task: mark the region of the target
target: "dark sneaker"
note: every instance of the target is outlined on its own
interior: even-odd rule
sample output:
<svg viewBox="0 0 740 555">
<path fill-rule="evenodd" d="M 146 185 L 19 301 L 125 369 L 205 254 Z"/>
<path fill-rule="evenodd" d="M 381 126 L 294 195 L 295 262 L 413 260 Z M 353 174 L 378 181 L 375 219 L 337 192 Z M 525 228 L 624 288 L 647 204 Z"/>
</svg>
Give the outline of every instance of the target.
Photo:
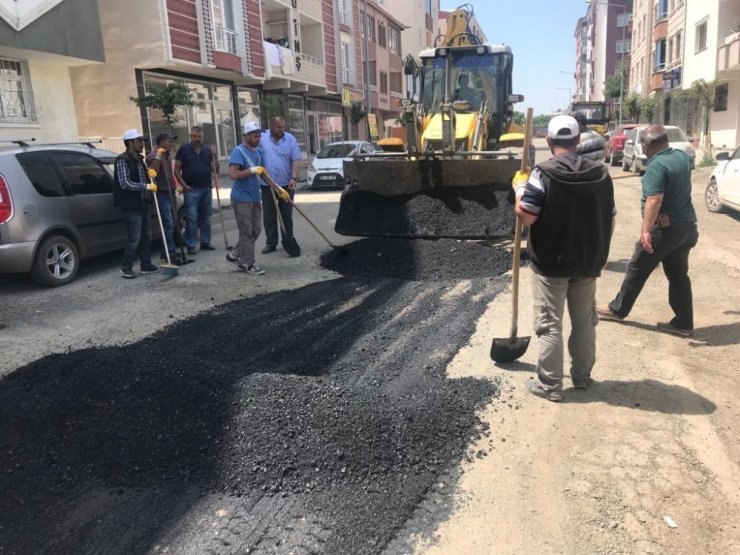
<svg viewBox="0 0 740 555">
<path fill-rule="evenodd" d="M 592 383 L 592 379 L 589 377 L 590 378 L 572 379 L 572 382 L 575 389 L 587 389 L 590 385 Z"/>
<path fill-rule="evenodd" d="M 213 251 L 217 249 L 212 245 L 209 243 L 204 243 L 200 245 L 200 249 L 206 251 Z"/>
<path fill-rule="evenodd" d="M 133 271 L 131 267 L 127 266 L 123 266 L 120 268 L 120 272 L 123 277 L 127 279 L 132 279 L 136 278 L 136 274 Z"/>
<path fill-rule="evenodd" d="M 261 250 L 261 254 L 268 254 L 274 252 L 276 252 L 276 246 L 268 245 Z"/>
<path fill-rule="evenodd" d="M 664 323 L 660 322 L 656 324 L 659 330 L 676 335 L 682 337 L 693 337 L 693 330 L 689 329 L 680 328 L 676 327 L 669 322 Z"/>
<path fill-rule="evenodd" d="M 562 400 L 562 393 L 557 390 L 546 390 L 537 379 L 530 378 L 526 383 L 526 386 L 529 392 L 536 396 L 546 399 L 553 402 L 558 402 Z"/>
<path fill-rule="evenodd" d="M 150 273 L 154 273 L 158 271 L 158 267 L 153 264 L 150 263 L 148 264 L 141 265 L 140 269 L 142 274 Z"/>
<path fill-rule="evenodd" d="M 247 268 L 247 273 L 255 275 L 261 275 L 265 274 L 265 271 L 255 264 L 253 264 Z"/>
<path fill-rule="evenodd" d="M 599 318 L 599 320 L 611 321 L 620 322 L 624 320 L 624 318 L 619 316 L 613 312 L 611 310 L 609 307 L 600 307 L 595 307 L 595 311 Z"/>
<path fill-rule="evenodd" d="M 225 256 L 225 260 L 230 263 L 237 267 L 239 270 L 247 272 L 247 267 L 242 264 L 238 258 L 231 256 L 231 254 L 227 252 Z"/>
<path fill-rule="evenodd" d="M 190 255 L 195 255 L 197 252 L 195 248 L 193 247 L 188 247 L 187 250 L 187 254 Z"/>
</svg>

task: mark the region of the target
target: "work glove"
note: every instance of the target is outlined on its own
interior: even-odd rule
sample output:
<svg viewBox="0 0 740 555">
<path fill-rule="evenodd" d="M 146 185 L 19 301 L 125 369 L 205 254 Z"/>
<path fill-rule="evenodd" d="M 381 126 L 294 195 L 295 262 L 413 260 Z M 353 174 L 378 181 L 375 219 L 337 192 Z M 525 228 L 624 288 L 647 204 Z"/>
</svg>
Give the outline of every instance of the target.
<svg viewBox="0 0 740 555">
<path fill-rule="evenodd" d="M 146 190 L 153 193 L 156 193 L 158 189 L 156 184 L 152 182 L 151 182 L 146 186 Z"/>
<path fill-rule="evenodd" d="M 289 194 L 284 188 L 280 187 L 276 187 L 276 191 L 278 196 L 280 200 L 287 202 L 290 201 L 290 196 Z"/>
<path fill-rule="evenodd" d="M 156 170 L 152 168 L 147 169 L 147 173 L 150 179 L 154 179 L 156 178 L 158 174 Z"/>
<path fill-rule="evenodd" d="M 512 188 L 514 189 L 516 198 L 523 195 L 526 187 L 526 183 L 528 182 L 530 175 L 530 171 L 520 171 L 522 170 L 516 172 L 516 173 L 512 180 Z"/>
<path fill-rule="evenodd" d="M 264 167 L 260 166 L 254 166 L 249 168 L 252 174 L 260 175 L 264 175 L 265 171 Z"/>
<path fill-rule="evenodd" d="M 159 160 L 161 160 L 164 154 L 165 155 L 167 153 L 167 149 L 160 147 L 159 149 L 158 147 L 156 154 L 156 158 Z"/>
</svg>

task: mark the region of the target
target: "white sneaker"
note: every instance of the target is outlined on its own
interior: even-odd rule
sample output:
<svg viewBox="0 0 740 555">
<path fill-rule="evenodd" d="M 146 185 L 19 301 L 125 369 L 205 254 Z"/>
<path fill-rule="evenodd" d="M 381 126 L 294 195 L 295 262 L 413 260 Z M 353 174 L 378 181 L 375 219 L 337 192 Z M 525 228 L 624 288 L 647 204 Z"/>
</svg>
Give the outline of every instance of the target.
<svg viewBox="0 0 740 555">
<path fill-rule="evenodd" d="M 265 274 L 265 271 L 255 264 L 253 264 L 246 269 L 247 273 L 255 275 L 261 275 Z"/>
</svg>

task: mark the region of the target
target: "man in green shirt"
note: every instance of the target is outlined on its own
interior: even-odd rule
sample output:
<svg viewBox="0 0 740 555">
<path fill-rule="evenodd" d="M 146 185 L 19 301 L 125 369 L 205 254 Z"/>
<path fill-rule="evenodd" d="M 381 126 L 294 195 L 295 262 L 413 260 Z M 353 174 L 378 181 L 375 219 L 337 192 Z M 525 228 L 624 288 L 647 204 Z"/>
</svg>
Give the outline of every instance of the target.
<svg viewBox="0 0 740 555">
<path fill-rule="evenodd" d="M 643 215 L 640 238 L 627 268 L 621 288 L 615 299 L 606 307 L 597 307 L 598 316 L 604 320 L 621 321 L 629 314 L 646 281 L 656 267 L 661 263 L 669 283 L 669 303 L 676 316 L 669 322 L 660 322 L 656 325 L 663 331 L 686 337 L 693 335 L 693 307 L 691 283 L 688 273 L 689 251 L 697 244 L 698 234 L 695 212 L 691 200 L 691 160 L 682 152 L 670 148 L 666 131 L 662 125 L 653 124 L 640 133 L 640 141 L 648 160 L 646 171 L 642 178 L 642 192 L 641 207 Z"/>
</svg>

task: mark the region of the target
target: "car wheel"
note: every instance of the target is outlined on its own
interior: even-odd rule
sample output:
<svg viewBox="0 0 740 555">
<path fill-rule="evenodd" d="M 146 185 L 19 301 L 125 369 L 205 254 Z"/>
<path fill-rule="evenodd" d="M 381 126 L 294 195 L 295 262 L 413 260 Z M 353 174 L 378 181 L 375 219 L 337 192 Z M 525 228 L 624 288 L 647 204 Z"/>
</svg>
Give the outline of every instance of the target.
<svg viewBox="0 0 740 555">
<path fill-rule="evenodd" d="M 705 190 L 705 203 L 709 212 L 716 213 L 720 213 L 724 211 L 724 208 L 720 200 L 716 180 L 712 177 Z"/>
<path fill-rule="evenodd" d="M 31 270 L 31 277 L 38 283 L 50 286 L 60 286 L 68 283 L 75 279 L 79 269 L 80 258 L 77 246 L 69 238 L 58 235 L 54 235 L 45 239 L 37 250 Z"/>
</svg>

